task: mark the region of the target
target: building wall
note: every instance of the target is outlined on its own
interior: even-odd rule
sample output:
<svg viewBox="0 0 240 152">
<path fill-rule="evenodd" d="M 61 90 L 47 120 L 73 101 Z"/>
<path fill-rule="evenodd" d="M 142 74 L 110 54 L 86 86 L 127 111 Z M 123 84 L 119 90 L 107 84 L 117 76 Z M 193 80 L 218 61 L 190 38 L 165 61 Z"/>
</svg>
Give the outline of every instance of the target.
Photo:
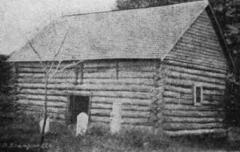
<svg viewBox="0 0 240 152">
<path fill-rule="evenodd" d="M 164 86 L 163 101 L 165 105 L 163 114 L 165 123 L 163 127 L 168 134 L 175 135 L 189 133 L 187 134 L 195 133 L 193 134 L 223 131 L 222 128 L 224 128 L 222 121 L 224 115 L 222 106 L 225 88 L 225 82 L 227 70 L 227 63 L 215 32 L 212 26 L 212 24 L 206 12 L 203 12 L 191 27 L 183 36 L 170 53 L 165 59 L 164 62 L 165 75 Z M 203 103 L 199 106 L 194 105 L 193 100 L 193 85 L 199 82 L 203 87 Z"/>
<path fill-rule="evenodd" d="M 70 94 L 83 95 L 87 95 L 91 97 L 91 122 L 108 123 L 110 122 L 110 114 L 112 110 L 112 105 L 114 102 L 118 102 L 122 103 L 122 124 L 125 125 L 147 126 L 147 127 L 151 126 L 153 121 L 151 117 L 153 117 L 151 113 L 152 109 L 151 103 L 155 100 L 156 102 L 156 89 L 159 85 L 156 85 L 158 78 L 158 70 L 160 62 L 151 60 L 100 60 L 98 61 L 87 61 L 77 66 L 79 68 L 71 68 L 67 69 L 63 72 L 59 73 L 53 78 L 49 80 L 48 91 L 48 106 L 49 112 L 56 120 L 64 122 L 65 120 L 66 113 L 68 102 L 69 104 L 68 98 Z M 26 111 L 34 113 L 40 113 L 43 108 L 44 100 L 44 74 L 41 69 L 40 64 L 36 62 L 34 63 L 27 62 L 25 63 L 16 63 L 17 73 L 17 82 L 18 88 L 17 92 L 18 102 L 26 106 Z M 61 68 L 72 63 L 73 62 L 65 62 L 59 67 Z M 76 76 L 76 70 L 79 72 Z M 77 83 L 76 82 L 76 77 L 77 75 Z"/>
<path fill-rule="evenodd" d="M 170 135 L 191 134 L 198 134 L 202 133 L 223 131 L 223 107 L 221 106 L 225 89 L 225 80 L 227 72 L 227 62 L 223 54 L 222 49 L 206 12 L 203 12 L 200 16 L 187 32 L 183 36 L 173 49 L 161 63 L 156 60 L 109 60 L 87 61 L 82 63 L 83 69 L 79 64 L 78 68 L 71 68 L 67 69 L 63 72 L 57 74 L 54 78 L 50 80 L 48 86 L 49 112 L 53 117 L 59 121 L 65 122 L 67 107 L 69 102 L 68 98 L 70 94 L 83 95 L 91 96 L 91 122 L 96 123 L 109 123 L 113 104 L 115 102 L 122 102 L 122 124 L 126 126 L 130 125 L 134 126 L 162 128 Z M 44 103 L 44 76 L 39 63 L 29 62 L 23 63 L 16 63 L 18 86 L 17 92 L 18 102 L 26 106 L 26 111 L 36 113 L 40 113 Z M 193 100 L 193 85 L 200 82 L 203 87 L 203 103 L 199 106 L 194 105 Z M 61 66 L 64 67 L 72 62 L 64 62 Z M 77 85 L 76 82 L 76 69 L 78 72 L 77 77 Z"/>
</svg>

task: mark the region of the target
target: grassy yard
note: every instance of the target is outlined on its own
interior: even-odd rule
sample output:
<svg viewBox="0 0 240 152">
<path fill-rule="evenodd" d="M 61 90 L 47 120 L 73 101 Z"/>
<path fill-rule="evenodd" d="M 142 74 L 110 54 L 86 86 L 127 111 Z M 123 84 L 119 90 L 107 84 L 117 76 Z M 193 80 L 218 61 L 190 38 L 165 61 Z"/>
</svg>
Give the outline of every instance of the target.
<svg viewBox="0 0 240 152">
<path fill-rule="evenodd" d="M 177 137 L 173 138 L 167 138 L 162 135 L 154 135 L 145 131 L 139 130 L 129 130 L 123 131 L 116 135 L 111 135 L 106 128 L 98 126 L 98 127 L 91 127 L 85 136 L 74 137 L 73 133 L 66 130 L 60 134 L 50 135 L 48 137 L 52 143 L 52 147 L 47 152 L 190 152 L 197 151 L 195 152 L 206 151 L 219 151 L 240 150 L 240 142 L 230 142 L 225 138 L 221 137 L 214 137 L 210 135 L 194 136 Z"/>
<path fill-rule="evenodd" d="M 50 133 L 46 135 L 46 139 L 45 143 L 50 144 L 49 148 L 44 150 L 44 152 L 112 152 L 189 152 L 212 151 L 226 151 L 233 150 L 237 151 L 240 150 L 240 142 L 230 142 L 224 138 L 214 137 L 209 135 L 195 136 L 188 136 L 182 137 L 168 138 L 160 134 L 156 135 L 150 133 L 142 130 L 136 129 L 126 130 L 119 133 L 120 134 L 113 135 L 108 132 L 109 128 L 100 125 L 96 126 L 92 126 L 87 132 L 85 136 L 81 136 L 75 137 L 74 132 L 63 125 L 55 124 L 54 128 Z M 18 125 L 9 126 L 4 129 L 2 127 L 0 130 L 0 142 L 3 143 L 27 144 L 32 145 L 37 145 L 39 141 L 39 131 L 38 124 L 33 118 L 28 118 L 17 123 Z M 32 152 L 37 151 L 37 147 L 31 147 L 33 148 L 20 148 L 16 147 L 12 148 L 0 148 L 0 151 L 12 152 L 16 152 L 23 151 Z"/>
</svg>

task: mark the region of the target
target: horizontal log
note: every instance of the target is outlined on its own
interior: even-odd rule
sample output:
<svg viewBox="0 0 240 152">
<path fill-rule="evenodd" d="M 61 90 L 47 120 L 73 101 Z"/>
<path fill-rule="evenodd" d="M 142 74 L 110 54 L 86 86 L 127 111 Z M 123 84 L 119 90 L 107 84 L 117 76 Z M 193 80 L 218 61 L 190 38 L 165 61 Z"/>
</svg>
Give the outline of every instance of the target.
<svg viewBox="0 0 240 152">
<path fill-rule="evenodd" d="M 212 84 L 225 85 L 225 80 L 218 79 L 209 77 L 209 78 L 198 76 L 200 75 L 193 75 L 182 73 L 176 72 L 170 71 L 172 72 L 168 71 L 166 75 L 168 78 L 182 80 L 189 80 L 199 82 L 209 83 Z"/>
<path fill-rule="evenodd" d="M 147 69 L 151 67 L 154 65 L 154 61 L 145 61 L 141 60 L 137 61 L 136 60 L 132 61 L 118 61 L 114 60 L 108 61 L 107 62 L 102 60 L 100 61 L 90 61 L 82 63 L 84 65 L 84 69 L 99 69 L 97 70 L 106 69 L 111 69 L 116 68 L 116 63 L 120 64 L 119 65 L 119 68 L 123 69 L 131 67 L 136 68 L 141 68 L 142 71 L 145 67 L 148 71 L 150 69 Z M 40 69 L 38 70 L 42 69 L 41 65 L 39 63 L 31 64 L 30 62 L 28 63 L 22 63 L 18 64 L 18 68 L 25 69 L 23 68 L 28 68 Z M 68 65 L 74 63 L 72 62 L 68 62 L 70 63 L 63 62 L 59 67 L 60 69 L 63 68 Z M 55 63 L 52 68 L 55 69 L 57 65 L 57 63 Z M 68 69 L 72 69 L 74 68 L 70 68 Z M 50 67 L 49 65 L 48 68 Z M 80 66 L 79 64 L 78 66 Z M 129 66 L 130 65 L 132 66 Z"/>
<path fill-rule="evenodd" d="M 151 102 L 151 100 L 139 99 L 122 98 L 106 97 L 92 96 L 91 99 L 92 103 L 97 104 L 111 104 L 111 106 L 113 102 L 119 102 L 123 104 L 123 109 L 130 110 L 131 108 L 133 109 L 137 108 L 135 109 L 144 110 L 142 111 L 149 109 L 149 106 Z M 44 101 L 44 95 L 38 95 L 24 94 L 20 94 L 16 96 L 21 100 L 21 99 L 25 99 L 32 100 L 32 101 L 39 100 Z M 68 98 L 66 97 L 64 97 L 64 101 L 60 101 L 58 98 L 62 96 L 48 96 L 48 101 L 59 103 L 61 102 L 66 103 L 68 102 Z M 83 93 L 79 94 L 82 95 L 82 94 Z"/>
<path fill-rule="evenodd" d="M 147 65 L 139 66 L 141 65 L 135 66 L 133 64 L 129 64 L 128 66 L 121 67 L 121 66 L 120 64 L 118 68 L 119 72 L 147 72 L 145 73 L 149 72 L 150 72 L 150 73 L 155 71 L 156 70 L 156 66 L 154 65 Z"/>
<path fill-rule="evenodd" d="M 128 77 L 135 78 L 149 78 L 149 79 L 153 78 L 153 77 L 155 73 L 156 72 L 145 72 L 139 71 L 141 72 L 130 71 L 124 72 L 126 71 L 119 71 L 118 75 L 119 73 L 119 78 L 130 78 Z"/>
<path fill-rule="evenodd" d="M 178 98 L 170 96 L 165 96 L 167 95 L 163 96 L 164 103 L 171 104 L 187 105 L 191 105 L 195 104 L 193 103 L 193 99 L 191 98 L 186 99 L 188 98 Z"/>
<path fill-rule="evenodd" d="M 182 94 L 193 94 L 193 86 L 187 87 L 173 86 L 169 85 L 165 85 L 164 88 L 165 91 L 169 91 Z M 221 90 L 217 89 L 219 90 L 210 89 L 210 90 L 203 87 L 203 94 L 206 95 L 214 95 L 223 96 L 225 91 L 226 90 Z"/>
<path fill-rule="evenodd" d="M 123 78 L 116 80 L 118 79 L 104 79 L 92 78 L 90 79 L 84 79 L 83 82 L 85 84 L 94 84 L 99 85 L 103 84 L 104 85 L 108 84 L 119 85 L 137 85 L 152 86 L 153 84 L 153 79 L 135 78 Z M 24 77 L 19 77 L 18 80 L 19 83 L 44 83 L 44 78 L 42 77 L 31 77 L 28 76 Z M 68 83 L 73 84 L 73 82 L 75 82 L 74 78 L 64 78 L 66 79 L 60 78 L 53 78 L 55 79 L 50 79 L 49 82 L 51 84 L 57 84 Z"/>
<path fill-rule="evenodd" d="M 150 112 L 138 111 L 125 111 L 123 110 L 121 114 L 122 118 L 145 118 L 145 119 L 149 118 Z M 110 117 L 112 110 L 113 109 L 91 109 L 91 115 L 104 116 L 108 116 Z"/>
<path fill-rule="evenodd" d="M 114 67 L 116 64 L 116 60 L 93 60 L 91 61 L 85 61 L 81 64 L 84 64 L 84 67 L 88 68 L 89 67 L 102 67 L 102 66 L 106 67 L 111 66 L 109 67 Z M 123 59 L 124 60 L 118 60 L 119 65 L 123 66 L 127 65 L 126 66 L 132 63 L 135 67 L 136 66 L 150 65 L 154 62 L 151 60 L 130 60 L 132 59 L 127 60 Z M 26 67 L 32 66 L 35 67 L 41 67 L 40 63 L 38 62 L 20 62 L 16 64 L 19 66 Z M 63 61 L 61 65 L 69 65 L 69 63 L 73 63 L 76 61 Z M 50 66 L 52 62 L 48 62 L 48 66 Z M 58 63 L 59 62 L 54 62 L 57 64 L 53 64 L 56 66 Z"/>
<path fill-rule="evenodd" d="M 187 130 L 171 131 L 164 131 L 164 133 L 170 136 L 175 136 L 190 135 L 195 135 L 210 134 L 214 133 L 219 134 L 219 133 L 222 134 L 226 134 L 226 129 L 218 128 L 214 128 L 216 129 L 203 129 L 191 130 Z"/>
<path fill-rule="evenodd" d="M 142 106 L 129 104 L 126 104 L 122 105 L 122 110 L 125 111 L 136 111 L 149 112 L 150 110 L 150 106 L 146 105 L 147 106 Z"/>
<path fill-rule="evenodd" d="M 217 54 L 218 54 L 219 50 L 220 51 L 222 50 L 215 49 L 214 52 L 210 52 L 210 49 L 204 46 L 201 45 L 203 44 L 184 44 L 187 42 L 184 42 L 176 46 L 176 51 L 171 53 L 170 55 L 177 56 L 177 55 L 182 56 L 182 58 L 188 57 L 194 59 L 201 59 L 205 62 L 211 62 L 211 58 L 214 62 L 221 64 L 220 65 L 226 66 L 226 61 L 225 57 L 221 54 L 219 55 L 215 55 L 214 57 L 214 53 Z M 191 42 L 188 43 L 192 43 L 192 40 Z M 211 51 L 213 51 L 212 49 Z"/>
<path fill-rule="evenodd" d="M 39 95 L 25 94 L 19 94 L 15 96 L 19 99 L 23 99 L 34 100 L 32 101 L 36 100 L 40 100 L 43 101 L 45 100 L 44 93 L 43 95 Z M 48 95 L 47 97 L 48 101 L 50 101 L 60 103 L 60 102 L 65 103 L 68 101 L 68 98 L 64 96 L 56 96 Z"/>
<path fill-rule="evenodd" d="M 165 115 L 173 116 L 188 117 L 202 117 L 206 116 L 204 117 L 220 116 L 224 113 L 223 112 L 220 108 L 219 110 L 217 109 L 213 111 L 214 110 L 208 111 L 200 111 L 192 110 L 194 111 L 188 110 L 188 111 L 185 109 L 181 110 L 183 109 L 179 110 L 181 109 L 177 110 L 179 109 L 164 109 L 164 111 L 163 111 Z"/>
<path fill-rule="evenodd" d="M 17 72 L 20 73 L 42 73 L 43 75 L 44 71 L 42 68 L 30 68 L 22 67 L 18 67 L 18 68 Z"/>
<path fill-rule="evenodd" d="M 97 72 L 99 71 L 88 73 L 84 72 L 83 74 L 83 78 L 116 78 L 116 70 L 114 69 L 110 69 L 112 70 L 108 70 L 101 72 Z"/>
<path fill-rule="evenodd" d="M 124 91 L 97 91 L 89 92 L 91 91 L 86 91 L 78 90 L 80 91 L 72 90 L 62 90 L 48 89 L 48 95 L 64 95 L 66 96 L 72 94 L 80 94 L 78 95 L 84 94 L 88 94 L 92 96 L 110 97 L 126 98 L 147 99 L 151 99 L 152 97 L 153 96 L 149 93 L 132 92 Z M 44 89 L 22 89 L 18 92 L 21 94 L 26 94 L 39 95 L 43 95 L 45 94 Z"/>
<path fill-rule="evenodd" d="M 91 75 L 93 74 L 100 73 L 104 77 L 103 73 L 105 72 L 107 75 L 116 73 L 116 67 L 112 68 L 92 68 L 84 69 L 81 71 L 82 70 L 78 70 L 79 73 L 83 73 L 83 75 L 85 74 L 89 75 L 87 74 Z"/>
<path fill-rule="evenodd" d="M 223 114 L 223 112 L 217 111 L 194 111 L 178 110 L 164 110 L 163 113 L 165 116 L 172 116 L 187 117 L 221 117 Z"/>
<path fill-rule="evenodd" d="M 168 97 L 175 98 L 176 100 L 180 99 L 184 99 L 191 100 L 191 98 L 193 102 L 193 89 L 189 89 L 183 88 L 182 90 L 178 90 L 178 88 L 172 89 L 173 86 L 166 86 L 164 90 L 163 95 L 164 97 Z M 203 89 L 203 101 L 207 103 L 207 102 L 214 103 L 216 100 L 216 103 L 222 103 L 222 102 L 224 98 L 224 91 L 220 90 L 206 90 L 204 87 Z"/>
<path fill-rule="evenodd" d="M 191 124 L 192 123 L 199 123 L 203 124 L 208 123 L 217 123 L 215 122 L 223 123 L 223 118 L 192 118 L 186 117 L 188 118 L 178 117 L 165 117 L 164 120 L 165 123 L 183 123 L 183 124 L 187 123 Z"/>
<path fill-rule="evenodd" d="M 126 72 L 122 73 L 119 73 L 119 79 L 151 79 L 153 78 L 153 74 L 146 72 L 145 74 L 140 72 L 138 73 L 130 72 L 132 73 Z M 84 79 L 116 79 L 116 73 L 113 73 L 108 75 L 105 73 L 94 73 L 88 74 L 84 73 L 83 75 Z M 18 76 L 18 78 L 34 78 L 32 77 L 40 78 L 44 78 L 44 74 L 42 73 L 19 73 Z M 54 75 L 53 79 L 70 79 L 74 80 L 75 78 L 75 74 L 73 74 L 66 72 L 68 73 L 61 73 Z"/>
<path fill-rule="evenodd" d="M 145 123 L 143 124 L 121 124 L 122 131 L 123 130 L 136 129 L 140 130 L 139 129 L 151 132 L 152 130 L 152 124 L 150 123 Z"/>
<path fill-rule="evenodd" d="M 64 83 L 60 84 L 48 84 L 47 88 L 50 89 L 68 90 L 70 89 L 77 90 L 95 91 L 121 91 L 146 92 L 152 92 L 153 88 L 154 87 L 148 86 L 130 85 L 120 85 L 102 84 L 99 85 L 95 84 L 88 84 L 76 85 L 67 83 Z M 41 83 L 18 83 L 18 86 L 22 88 L 35 89 L 41 89 L 45 88 L 45 84 Z"/>
<path fill-rule="evenodd" d="M 172 72 L 177 72 L 186 74 L 191 75 L 199 76 L 207 78 L 214 78 L 218 80 L 226 80 L 226 73 L 218 73 L 213 71 L 213 72 L 201 70 L 200 69 L 196 69 L 188 68 L 183 66 L 182 68 L 180 64 L 178 65 L 180 66 L 168 65 L 167 64 L 167 69 L 171 70 L 169 72 L 169 73 Z"/>
<path fill-rule="evenodd" d="M 189 54 L 183 53 L 182 52 L 180 53 L 177 52 L 168 56 L 169 58 L 176 59 L 180 61 L 184 61 L 186 62 L 200 64 L 206 67 L 210 68 L 214 68 L 218 69 L 225 70 L 227 69 L 227 65 L 226 62 L 222 61 L 216 60 L 213 58 L 208 57 L 208 58 L 207 60 L 205 56 L 203 56 L 203 57 L 199 55 L 195 54 L 194 56 L 192 53 L 192 55 L 188 53 Z M 196 56 L 198 57 L 195 57 Z"/>
<path fill-rule="evenodd" d="M 109 102 L 103 99 L 103 101 L 98 100 L 98 98 L 99 97 L 95 97 L 93 98 L 97 98 L 97 99 L 92 99 L 92 107 L 99 108 L 110 108 L 110 109 L 112 108 L 112 104 L 113 102 L 117 102 L 122 103 L 122 107 L 121 105 L 123 111 L 130 111 L 130 112 L 132 111 L 147 112 L 150 110 L 150 105 L 149 107 L 150 101 L 145 101 L 147 102 L 146 104 L 142 104 L 138 103 L 137 102 L 138 101 L 133 101 L 137 103 L 133 104 L 131 103 L 127 103 L 129 102 L 133 102 L 131 100 L 129 101 L 125 101 L 127 100 L 121 99 L 117 99 L 114 101 L 110 99 Z M 123 101 L 124 100 L 124 102 L 126 103 L 121 102 L 121 100 Z M 102 98 L 101 96 L 100 98 Z M 97 100 L 99 101 L 96 101 Z"/>
<path fill-rule="evenodd" d="M 185 59 L 190 58 L 194 63 L 194 61 L 200 59 L 198 60 L 202 60 L 203 63 L 214 63 L 216 64 L 212 66 L 220 67 L 226 69 L 227 69 L 227 64 L 226 64 L 227 62 L 226 61 L 221 59 L 220 57 L 218 58 L 214 56 L 207 55 L 203 55 L 196 52 L 196 53 L 193 52 L 189 53 L 189 50 L 186 49 L 186 50 L 183 48 L 178 48 L 180 49 L 184 49 L 184 51 L 181 50 L 181 53 L 179 49 L 179 52 L 175 52 L 168 57 L 173 57 L 173 59 L 176 55 L 178 60 L 178 58 L 181 59 Z M 198 49 L 200 52 L 200 49 L 196 48 L 194 49 Z"/>
<path fill-rule="evenodd" d="M 177 99 L 175 100 L 180 99 L 185 99 L 189 100 L 193 99 L 193 94 L 192 93 L 186 94 L 187 93 L 183 94 L 177 92 L 169 91 L 165 90 L 163 93 L 163 97 L 171 97 Z"/>
<path fill-rule="evenodd" d="M 174 96 L 166 95 L 168 96 L 164 95 L 164 102 L 168 104 L 172 104 L 187 105 L 194 105 L 194 103 L 193 98 L 188 97 L 184 96 L 186 97 L 178 97 L 178 98 Z M 208 99 L 209 100 L 205 99 L 204 99 L 201 104 L 201 106 L 212 106 L 210 107 L 220 106 L 222 103 L 220 99 L 218 100 L 213 100 L 215 101 Z"/>
<path fill-rule="evenodd" d="M 91 98 L 92 102 L 97 102 L 104 103 L 102 102 L 111 103 L 118 102 L 123 104 L 123 106 L 124 108 L 126 104 L 126 108 L 127 107 L 137 106 L 138 108 L 145 107 L 146 107 L 151 104 L 151 100 L 149 98 L 148 100 L 144 99 L 134 99 L 124 98 L 108 97 L 104 97 L 94 96 Z"/>
<path fill-rule="evenodd" d="M 186 61 L 170 58 L 166 57 L 165 60 L 164 64 L 170 65 L 174 65 L 184 67 L 193 69 L 198 70 L 213 72 L 215 73 L 226 74 L 226 69 L 219 69 L 203 65 L 203 64 L 194 63 L 190 63 Z"/>
<path fill-rule="evenodd" d="M 163 129 L 166 130 L 188 130 L 203 129 L 209 129 L 220 128 L 220 129 L 224 128 L 223 124 L 221 123 L 202 123 L 204 124 L 200 123 L 164 123 L 163 125 Z"/>
<path fill-rule="evenodd" d="M 203 86 L 203 94 L 206 95 L 211 95 L 215 96 L 213 95 L 223 97 L 224 93 L 225 95 L 225 90 L 224 89 L 222 90 L 218 89 L 214 90 L 216 89 L 210 89 L 206 87 Z"/>
<path fill-rule="evenodd" d="M 204 58 L 195 58 L 186 56 L 182 54 L 183 55 L 178 55 L 170 54 L 167 58 L 172 60 L 176 60 L 182 62 L 184 62 L 195 65 L 201 65 L 206 68 L 211 69 L 215 69 L 216 71 L 216 69 L 224 71 L 225 70 L 226 72 L 226 66 L 223 66 L 226 64 L 217 63 L 210 61 L 212 60 L 208 61 L 205 61 Z"/>
<path fill-rule="evenodd" d="M 123 118 L 147 118 L 145 119 L 149 118 L 150 114 L 150 112 L 146 111 L 148 112 L 142 111 L 127 111 L 123 110 L 121 114 Z"/>
<path fill-rule="evenodd" d="M 17 100 L 17 103 L 28 105 L 33 105 L 44 106 L 44 101 L 42 100 L 26 100 L 20 99 L 22 100 Z M 66 107 L 66 103 L 60 102 L 55 102 L 47 101 L 48 108 L 49 107 L 60 108 L 64 108 Z"/>
<path fill-rule="evenodd" d="M 226 71 L 226 67 L 221 66 L 223 65 L 218 66 L 217 64 L 213 64 L 212 62 L 205 62 L 201 59 L 193 59 L 189 57 L 183 58 L 180 56 L 167 56 L 167 59 L 172 60 L 173 60 L 177 61 L 181 63 L 185 63 L 192 64 L 194 66 L 203 67 L 204 69 L 208 69 L 213 71 L 214 70 L 218 70 L 223 72 Z"/>
<path fill-rule="evenodd" d="M 108 60 L 108 62 L 101 60 L 97 61 L 86 61 L 83 63 L 81 63 L 85 65 L 83 66 L 87 68 L 92 67 L 113 67 L 115 66 L 115 62 L 111 61 L 109 62 Z M 16 64 L 18 65 L 17 66 L 21 68 L 42 68 L 42 67 L 39 62 L 20 62 Z M 63 68 L 67 66 L 68 65 L 75 63 L 77 62 L 74 61 L 64 61 L 60 64 L 59 68 Z M 45 64 L 45 67 L 50 68 L 52 65 L 52 68 L 56 68 L 58 64 L 58 62 L 55 62 L 51 61 L 47 63 L 47 65 Z M 81 64 L 77 65 L 77 66 L 81 66 L 79 65 Z M 43 62 L 45 63 L 47 62 Z"/>
<path fill-rule="evenodd" d="M 175 104 L 173 104 L 166 102 L 165 103 L 164 108 L 168 110 L 178 110 L 193 111 L 218 111 L 223 110 L 223 107 L 221 105 L 211 106 L 202 105 L 200 106 L 194 106 L 193 104 L 191 105 Z"/>
<path fill-rule="evenodd" d="M 135 125 L 139 124 L 137 125 L 142 125 L 150 122 L 149 121 L 149 120 L 145 118 L 123 118 L 121 123 L 124 124 L 137 124 Z"/>
<path fill-rule="evenodd" d="M 112 109 L 112 104 L 110 103 L 111 104 L 107 103 L 96 102 L 92 102 L 91 104 L 91 108 L 98 109 Z"/>
<path fill-rule="evenodd" d="M 111 79 L 84 79 L 84 83 L 89 84 L 87 83 L 92 84 L 98 84 L 96 83 L 103 84 L 114 84 L 123 85 L 127 84 L 132 85 L 130 84 L 137 85 L 152 86 L 153 84 L 153 79 L 143 78 L 119 78 L 118 80 L 114 79 L 115 80 Z"/>
<path fill-rule="evenodd" d="M 24 110 L 27 111 L 42 112 L 44 111 L 43 106 L 35 105 L 30 105 L 28 106 L 27 104 L 25 107 L 24 105 Z M 48 107 L 48 113 L 63 114 L 67 113 L 66 112 L 66 109 L 64 108 L 58 108 L 52 107 Z"/>
<path fill-rule="evenodd" d="M 48 112 L 48 117 L 49 117 L 55 121 L 62 122 L 60 123 L 65 123 L 65 114 L 54 113 Z M 33 115 L 38 116 L 42 114 L 42 113 L 38 111 L 39 112 L 35 111 L 27 110 L 25 109 L 24 113 L 28 115 L 32 115 L 35 116 Z"/>
<path fill-rule="evenodd" d="M 150 77 L 153 72 L 155 71 L 155 67 L 144 67 L 146 68 L 140 67 L 135 67 L 129 66 L 132 68 L 126 69 L 119 69 L 118 73 L 122 73 L 122 75 L 120 77 L 124 78 L 133 76 L 138 78 L 139 77 Z M 100 69 L 99 68 L 85 69 L 83 70 L 83 74 L 84 78 L 115 78 L 116 76 L 116 66 L 115 68 L 109 69 L 104 69 L 106 68 Z M 22 75 L 23 74 L 32 74 L 44 77 L 44 73 L 43 69 L 27 68 L 19 68 L 18 71 L 18 75 L 19 73 L 21 77 Z M 73 77 L 74 79 L 76 69 L 68 69 L 62 72 L 61 72 L 54 74 L 55 72 L 55 69 L 51 69 L 53 70 L 49 73 L 55 75 L 53 76 L 57 78 L 61 78 L 68 77 L 66 78 Z M 142 73 L 144 74 L 142 75 L 140 75 L 139 72 Z M 79 72 L 80 73 L 81 73 L 80 69 Z M 132 73 L 133 75 L 130 74 Z M 148 74 L 149 73 L 151 74 Z"/>
<path fill-rule="evenodd" d="M 168 78 L 165 80 L 166 84 L 180 86 L 189 86 L 189 87 L 194 85 L 196 83 L 201 83 L 203 87 L 207 88 L 211 88 L 220 90 L 224 90 L 225 89 L 225 85 L 215 84 L 208 83 L 204 82 L 200 82 L 199 80 L 199 82 L 191 80 L 184 80 L 178 79 Z"/>
</svg>

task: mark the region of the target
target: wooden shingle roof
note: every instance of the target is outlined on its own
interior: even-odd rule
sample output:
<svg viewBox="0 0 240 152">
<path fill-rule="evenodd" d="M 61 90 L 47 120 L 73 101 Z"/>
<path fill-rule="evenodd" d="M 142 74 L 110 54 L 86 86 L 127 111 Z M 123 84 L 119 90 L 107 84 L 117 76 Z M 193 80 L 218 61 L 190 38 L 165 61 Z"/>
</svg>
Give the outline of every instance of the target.
<svg viewBox="0 0 240 152">
<path fill-rule="evenodd" d="M 167 6 L 128 10 L 97 13 L 81 15 L 76 15 L 64 17 L 58 21 L 49 25 L 32 39 L 32 43 L 33 45 L 39 53 L 43 61 L 60 60 L 81 60 L 104 59 L 154 59 L 158 58 L 163 59 L 174 46 L 183 34 L 203 11 L 204 11 L 208 4 L 206 1 L 196 1 L 198 2 L 193 2 L 171 5 Z M 38 61 L 39 59 L 27 43 L 21 50 L 15 52 L 10 56 L 9 61 Z M 67 33 L 63 48 L 54 60 L 54 55 L 59 48 L 64 36 Z"/>
</svg>

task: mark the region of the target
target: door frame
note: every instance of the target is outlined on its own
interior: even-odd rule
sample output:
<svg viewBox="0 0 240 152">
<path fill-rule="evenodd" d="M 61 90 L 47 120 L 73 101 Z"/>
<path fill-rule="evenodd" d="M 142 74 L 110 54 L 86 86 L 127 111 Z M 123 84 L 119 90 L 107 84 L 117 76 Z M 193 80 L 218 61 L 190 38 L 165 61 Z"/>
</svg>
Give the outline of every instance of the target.
<svg viewBox="0 0 240 152">
<path fill-rule="evenodd" d="M 70 96 L 85 96 L 89 97 L 89 104 L 88 109 L 89 123 L 91 122 L 91 115 L 92 99 L 92 93 L 71 93 L 67 95 L 67 103 L 65 111 L 65 122 L 67 125 L 71 124 L 70 121 L 70 110 L 69 112 L 70 104 Z"/>
</svg>

